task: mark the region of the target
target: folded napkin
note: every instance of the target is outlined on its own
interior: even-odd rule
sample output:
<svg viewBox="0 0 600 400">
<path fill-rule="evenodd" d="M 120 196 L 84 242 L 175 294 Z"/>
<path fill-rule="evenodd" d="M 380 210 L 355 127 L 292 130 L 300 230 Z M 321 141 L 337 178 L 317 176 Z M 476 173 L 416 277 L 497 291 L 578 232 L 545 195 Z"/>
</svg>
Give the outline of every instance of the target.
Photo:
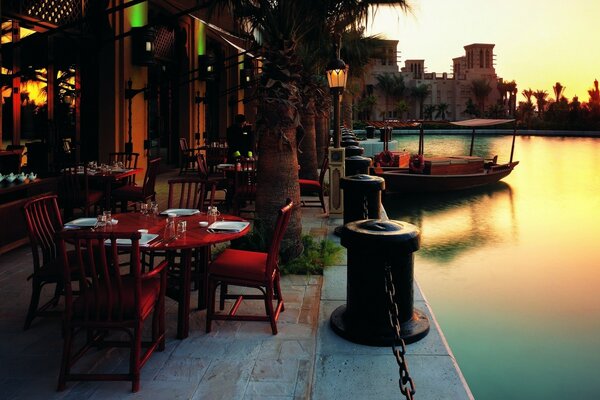
<svg viewBox="0 0 600 400">
<path fill-rule="evenodd" d="M 249 222 L 245 221 L 218 221 L 210 225 L 207 229 L 208 232 L 213 233 L 233 233 L 240 232 L 249 226 Z"/>
</svg>

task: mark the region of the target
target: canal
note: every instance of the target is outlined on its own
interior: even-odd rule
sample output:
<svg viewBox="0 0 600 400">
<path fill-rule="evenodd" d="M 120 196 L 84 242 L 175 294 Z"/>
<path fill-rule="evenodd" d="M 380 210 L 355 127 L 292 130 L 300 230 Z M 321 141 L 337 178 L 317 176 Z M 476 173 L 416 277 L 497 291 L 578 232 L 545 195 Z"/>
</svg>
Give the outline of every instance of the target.
<svg viewBox="0 0 600 400">
<path fill-rule="evenodd" d="M 415 276 L 431 306 L 462 371 L 476 399 L 597 399 L 600 392 L 600 269 L 600 138 L 517 137 L 514 159 L 521 162 L 509 177 L 494 186 L 455 194 L 385 196 L 384 204 L 390 218 L 412 222 L 422 229 L 422 247 L 415 255 Z M 425 153 L 433 155 L 452 154 L 469 154 L 470 136 L 428 136 L 425 140 Z M 475 154 L 488 157 L 498 154 L 500 163 L 510 157 L 510 136 L 480 136 L 476 138 Z M 416 153 L 417 136 L 394 137 L 400 142 L 399 148 Z"/>
</svg>

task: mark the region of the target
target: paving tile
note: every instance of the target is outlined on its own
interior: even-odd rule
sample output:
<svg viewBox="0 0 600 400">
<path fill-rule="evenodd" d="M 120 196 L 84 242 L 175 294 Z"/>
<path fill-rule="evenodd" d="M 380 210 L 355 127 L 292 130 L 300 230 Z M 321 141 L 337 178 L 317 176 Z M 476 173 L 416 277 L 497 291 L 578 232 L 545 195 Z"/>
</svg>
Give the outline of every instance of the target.
<svg viewBox="0 0 600 400">
<path fill-rule="evenodd" d="M 225 400 L 236 399 L 242 399 L 246 391 L 252 370 L 254 365 L 254 361 L 232 360 L 215 360 L 204 375 L 192 398 L 195 399 L 221 399 Z"/>
<path fill-rule="evenodd" d="M 313 356 L 315 346 L 313 340 L 307 339 L 302 340 L 286 339 L 275 339 L 271 340 L 263 340 L 261 348 L 257 360 L 264 360 L 290 359 L 294 360 L 311 360 Z"/>
<path fill-rule="evenodd" d="M 208 369 L 210 363 L 210 359 L 195 358 L 187 357 L 170 357 L 164 364 L 162 368 L 158 372 L 154 378 L 155 380 L 164 381 L 176 381 L 199 382 Z"/>
</svg>

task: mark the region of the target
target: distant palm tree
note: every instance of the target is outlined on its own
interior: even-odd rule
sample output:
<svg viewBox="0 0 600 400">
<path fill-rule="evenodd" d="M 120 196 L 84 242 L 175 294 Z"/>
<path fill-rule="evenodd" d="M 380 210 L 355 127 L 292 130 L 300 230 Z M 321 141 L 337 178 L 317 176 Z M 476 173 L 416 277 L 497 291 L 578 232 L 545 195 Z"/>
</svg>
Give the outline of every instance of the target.
<svg viewBox="0 0 600 400">
<path fill-rule="evenodd" d="M 424 119 L 428 120 L 432 120 L 433 119 L 433 115 L 436 110 L 437 107 L 435 105 L 429 104 L 424 107 Z"/>
<path fill-rule="evenodd" d="M 518 93 L 517 86 L 516 82 L 514 80 L 509 82 L 504 82 L 507 91 L 509 95 L 508 101 L 508 105 L 509 115 L 515 116 L 516 106 L 516 94 Z"/>
<path fill-rule="evenodd" d="M 600 93 L 598 80 L 596 79 L 594 82 L 594 88 L 588 90 L 589 98 L 590 96 L 589 103 L 592 104 L 600 104 Z"/>
<path fill-rule="evenodd" d="M 375 77 L 377 81 L 377 86 L 384 94 L 385 102 L 385 106 L 384 115 L 388 115 L 390 100 L 394 101 L 402 97 L 405 89 L 404 81 L 401 75 L 392 74 L 387 72 L 385 73 L 376 75 Z"/>
<path fill-rule="evenodd" d="M 488 80 L 484 78 L 476 79 L 471 82 L 471 90 L 477 101 L 481 115 L 485 112 L 485 102 L 490 93 L 491 93 L 492 89 Z"/>
<path fill-rule="evenodd" d="M 553 87 L 553 88 L 555 95 L 555 102 L 559 102 L 564 95 L 564 93 L 566 89 L 560 82 L 556 82 L 556 83 Z"/>
<path fill-rule="evenodd" d="M 411 89 L 411 96 L 419 105 L 419 118 L 423 120 L 424 103 L 427 98 L 430 94 L 429 86 L 425 84 L 421 84 Z"/>
<path fill-rule="evenodd" d="M 528 103 L 532 103 L 531 99 L 534 94 L 534 92 L 530 87 L 529 89 L 525 89 L 521 92 L 524 97 L 526 98 Z"/>
<path fill-rule="evenodd" d="M 377 35 L 369 36 L 364 36 L 364 28 L 359 28 L 353 27 L 343 33 L 342 40 L 341 57 L 346 64 L 350 66 L 349 71 L 348 81 L 342 101 L 342 124 L 347 127 L 352 127 L 353 123 L 352 118 L 353 105 L 354 101 L 360 94 L 360 88 L 365 86 L 364 84 L 365 68 L 373 56 L 373 52 L 379 47 L 382 41 L 381 37 Z"/>
<path fill-rule="evenodd" d="M 533 95 L 536 100 L 539 118 L 542 120 L 545 109 L 545 107 L 547 103 L 548 92 L 544 90 L 538 90 L 533 93 Z"/>
<path fill-rule="evenodd" d="M 446 120 L 446 114 L 449 107 L 450 106 L 446 103 L 439 103 L 436 107 L 437 112 L 435 118 L 441 118 L 442 120 Z"/>
<path fill-rule="evenodd" d="M 394 109 L 401 120 L 402 118 L 403 120 L 403 115 L 407 114 L 409 110 L 409 106 L 405 100 L 399 100 L 395 105 Z"/>
</svg>

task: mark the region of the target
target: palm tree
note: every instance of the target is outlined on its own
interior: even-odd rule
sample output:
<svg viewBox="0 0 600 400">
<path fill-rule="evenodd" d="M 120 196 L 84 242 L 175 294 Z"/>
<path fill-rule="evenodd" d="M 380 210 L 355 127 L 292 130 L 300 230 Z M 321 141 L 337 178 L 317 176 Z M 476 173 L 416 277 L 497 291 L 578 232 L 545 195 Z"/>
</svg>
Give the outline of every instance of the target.
<svg viewBox="0 0 600 400">
<path fill-rule="evenodd" d="M 555 95 L 555 102 L 557 102 L 558 103 L 564 95 L 564 93 L 566 89 L 560 82 L 556 82 L 556 83 L 553 87 L 553 88 Z"/>
<path fill-rule="evenodd" d="M 490 93 L 491 93 L 492 89 L 488 80 L 484 78 L 476 79 L 471 82 L 471 89 L 478 103 L 480 114 L 483 114 L 485 111 L 485 102 Z"/>
<path fill-rule="evenodd" d="M 399 100 L 395 105 L 394 110 L 400 118 L 401 120 L 403 115 L 407 114 L 409 110 L 409 106 L 405 100 Z"/>
<path fill-rule="evenodd" d="M 590 104 L 594 104 L 599 105 L 600 103 L 600 93 L 598 80 L 596 79 L 594 82 L 594 87 L 588 90 L 589 98 L 590 96 L 589 102 Z"/>
<path fill-rule="evenodd" d="M 364 36 L 364 28 L 353 27 L 343 33 L 342 38 L 341 58 L 350 66 L 348 78 L 348 83 L 342 101 L 342 124 L 347 127 L 353 127 L 352 118 L 353 104 L 356 97 L 360 95 L 360 88 L 364 86 L 364 74 L 365 66 L 369 63 L 374 51 L 378 46 L 382 39 L 377 35 L 369 36 Z"/>
<path fill-rule="evenodd" d="M 433 115 L 437 108 L 435 105 L 429 104 L 424 107 L 424 119 L 428 120 L 432 120 L 433 119 Z"/>
<path fill-rule="evenodd" d="M 442 120 L 446 120 L 446 114 L 449 107 L 450 106 L 446 103 L 439 103 L 436 107 L 437 112 L 435 118 L 441 118 Z"/>
<path fill-rule="evenodd" d="M 538 90 L 533 93 L 533 95 L 536 100 L 538 111 L 538 115 L 540 119 L 542 119 L 545 108 L 545 107 L 547 103 L 548 92 L 544 90 Z"/>
<path fill-rule="evenodd" d="M 215 0 L 208 5 L 210 15 L 217 11 L 227 15 L 235 16 L 240 35 L 255 45 L 258 54 L 263 58 L 262 75 L 257 84 L 256 93 L 258 99 L 256 126 L 259 153 L 256 204 L 256 217 L 268 226 L 274 225 L 278 210 L 287 197 L 299 205 L 300 195 L 298 181 L 298 163 L 296 151 L 296 129 L 300 122 L 299 111 L 301 96 L 299 88 L 301 67 L 298 57 L 298 45 L 310 35 L 332 36 L 340 33 L 353 23 L 364 20 L 372 5 L 390 2 L 373 0 L 336 0 L 324 2 L 319 0 L 291 1 L 287 0 Z M 302 251 L 301 236 L 302 231 L 300 210 L 297 206 L 293 212 L 282 248 L 284 260 L 296 256 Z M 409 7 L 404 0 L 391 3 L 405 10 Z"/>
<path fill-rule="evenodd" d="M 395 85 L 393 75 L 387 72 L 382 73 L 384 74 L 379 74 L 375 75 L 375 79 L 377 82 L 377 88 L 382 91 L 385 99 L 385 107 L 384 116 L 387 115 L 388 109 L 389 111 L 390 97 L 394 96 L 395 89 Z"/>
<path fill-rule="evenodd" d="M 429 96 L 430 92 L 428 85 L 424 84 L 421 84 L 411 89 L 411 97 L 418 103 L 419 107 L 419 118 L 423 120 L 424 103 L 427 97 Z"/>
<path fill-rule="evenodd" d="M 504 84 L 509 95 L 508 103 L 509 115 L 510 115 L 514 116 L 516 111 L 516 94 L 518 93 L 517 86 L 516 82 L 514 80 L 509 82 L 504 82 Z"/>
<path fill-rule="evenodd" d="M 532 103 L 531 99 L 534 94 L 534 92 L 530 87 L 529 89 L 525 89 L 521 92 L 524 97 L 526 98 L 528 103 Z"/>
</svg>

